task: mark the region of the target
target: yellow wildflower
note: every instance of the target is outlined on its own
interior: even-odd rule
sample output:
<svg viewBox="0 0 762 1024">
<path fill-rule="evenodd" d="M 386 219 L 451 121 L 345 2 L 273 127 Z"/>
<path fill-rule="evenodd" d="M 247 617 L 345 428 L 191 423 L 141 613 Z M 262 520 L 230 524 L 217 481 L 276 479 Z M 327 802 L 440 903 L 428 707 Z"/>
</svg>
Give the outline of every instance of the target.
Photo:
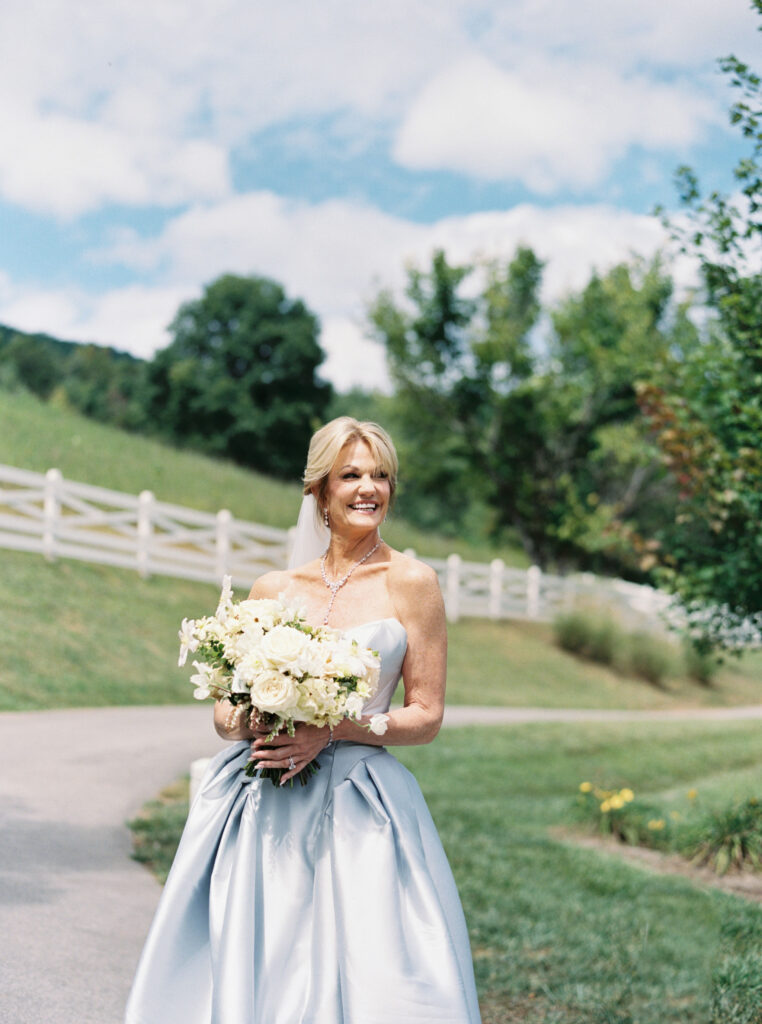
<svg viewBox="0 0 762 1024">
<path fill-rule="evenodd" d="M 600 805 L 600 811 L 603 813 L 608 813 L 611 808 L 611 804 L 609 799 L 605 799 Z"/>
<path fill-rule="evenodd" d="M 624 806 L 625 802 L 620 794 L 615 794 L 610 798 L 609 802 L 611 809 L 615 810 L 619 810 Z"/>
<path fill-rule="evenodd" d="M 580 792 L 585 793 L 589 793 L 592 789 L 592 783 L 585 781 L 580 784 L 579 788 Z"/>
<path fill-rule="evenodd" d="M 693 788 L 688 791 L 687 795 L 688 799 L 692 801 L 696 799 L 698 795 L 698 791 L 694 788 Z"/>
<path fill-rule="evenodd" d="M 627 788 L 623 788 L 620 792 L 621 798 L 626 802 L 630 802 L 634 800 L 634 793 L 631 789 Z"/>
<path fill-rule="evenodd" d="M 664 829 L 665 825 L 664 819 L 650 819 L 647 826 L 649 830 L 656 831 Z"/>
</svg>

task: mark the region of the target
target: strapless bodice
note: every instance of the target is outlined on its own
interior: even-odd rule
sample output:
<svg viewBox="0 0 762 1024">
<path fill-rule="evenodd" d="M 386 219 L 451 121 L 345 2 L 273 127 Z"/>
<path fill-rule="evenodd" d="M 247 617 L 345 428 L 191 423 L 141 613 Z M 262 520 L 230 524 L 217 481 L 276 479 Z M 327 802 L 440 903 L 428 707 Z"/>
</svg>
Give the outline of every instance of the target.
<svg viewBox="0 0 762 1024">
<path fill-rule="evenodd" d="M 363 706 L 363 714 L 385 713 L 389 708 L 392 697 L 400 677 L 407 646 L 407 632 L 400 621 L 392 617 L 387 617 L 358 625 L 342 631 L 357 640 L 358 644 L 378 651 L 381 659 L 381 670 L 378 687 L 375 695 Z"/>
</svg>

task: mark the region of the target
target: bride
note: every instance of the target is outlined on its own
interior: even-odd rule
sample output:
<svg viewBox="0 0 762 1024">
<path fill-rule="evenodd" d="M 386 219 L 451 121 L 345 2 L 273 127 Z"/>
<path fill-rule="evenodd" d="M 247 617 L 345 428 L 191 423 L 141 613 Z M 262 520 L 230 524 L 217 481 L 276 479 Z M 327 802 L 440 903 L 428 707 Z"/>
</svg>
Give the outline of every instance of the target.
<svg viewBox="0 0 762 1024">
<path fill-rule="evenodd" d="M 436 830 L 415 779 L 384 747 L 431 742 L 440 728 L 444 705 L 446 640 L 444 608 L 435 572 L 389 547 L 378 533 L 396 488 L 397 458 L 391 439 L 378 425 L 342 417 L 323 426 L 311 439 L 304 481 L 305 497 L 290 571 L 268 573 L 255 582 L 250 597 L 298 599 L 310 623 L 335 626 L 381 654 L 379 689 L 363 709 L 363 724 L 345 720 L 332 730 L 304 724 L 266 744 L 264 731 L 240 726 L 226 701 L 215 704 L 215 728 L 235 743 L 213 759 L 192 809 L 139 964 L 127 1008 L 126 1024 L 475 1024 L 480 1021 L 467 933 L 456 888 Z M 316 757 L 322 768 L 306 786 L 282 789 L 245 775 L 243 769 L 252 755 L 258 765 L 285 769 L 284 783 Z M 387 715 L 387 731 L 380 737 L 366 727 L 372 715 Z M 404 686 L 404 705 L 390 712 L 388 706 L 401 674 Z"/>
</svg>

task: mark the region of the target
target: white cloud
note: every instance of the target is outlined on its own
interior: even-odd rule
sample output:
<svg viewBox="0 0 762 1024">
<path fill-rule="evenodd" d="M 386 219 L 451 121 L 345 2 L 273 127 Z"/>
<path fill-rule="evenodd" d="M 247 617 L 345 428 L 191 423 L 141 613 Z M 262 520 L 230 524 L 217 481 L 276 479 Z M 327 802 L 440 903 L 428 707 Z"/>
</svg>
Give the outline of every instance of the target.
<svg viewBox="0 0 762 1024">
<path fill-rule="evenodd" d="M 410 166 L 450 166 L 478 176 L 531 171 L 533 181 L 550 187 L 568 172 L 572 182 L 593 182 L 633 138 L 655 147 L 684 138 L 695 139 L 706 119 L 703 107 L 720 89 L 710 76 L 715 54 L 747 48 L 756 23 L 744 0 L 642 0 L 637 5 L 588 0 L 573 5 L 560 0 L 453 0 L 444 5 L 425 0 L 385 0 L 384 4 L 337 0 L 291 0 L 286 4 L 251 3 L 247 0 L 165 0 L 150 5 L 127 0 L 46 0 L 37 6 L 25 0 L 4 0 L 0 12 L 0 124 L 10 144 L 0 149 L 0 196 L 31 209 L 72 217 L 106 204 L 172 205 L 219 197 L 229 188 L 227 162 L 240 146 L 256 146 L 257 133 L 270 126 L 288 127 L 326 116 L 346 116 L 359 142 L 384 136 L 402 122 L 397 151 Z M 443 97 L 453 99 L 460 116 L 453 121 L 469 148 L 465 157 L 447 148 Z M 613 117 L 598 103 L 585 103 L 583 80 L 624 108 Z M 664 83 L 682 69 L 692 73 L 693 97 L 680 85 Z M 476 132 L 485 103 L 497 117 Z M 533 74 L 527 65 L 531 54 L 540 62 Z M 463 85 L 464 98 L 453 96 L 455 82 Z M 435 123 L 421 125 L 427 111 Z M 481 71 L 468 56 L 482 59 Z"/>
<path fill-rule="evenodd" d="M 319 372 L 325 378 L 331 380 L 340 391 L 345 391 L 356 385 L 388 391 L 391 386 L 383 346 L 367 337 L 360 323 L 347 317 L 325 317 L 322 325 L 321 342 L 326 353 L 326 359 Z"/>
<path fill-rule="evenodd" d="M 721 120 L 710 102 L 685 85 L 656 83 L 640 75 L 625 78 L 602 66 L 578 67 L 565 60 L 507 72 L 483 57 L 474 54 L 430 81 L 410 108 L 395 140 L 394 155 L 401 164 L 412 169 L 447 169 L 485 180 L 516 179 L 533 191 L 548 194 L 562 187 L 581 189 L 597 185 L 629 148 L 636 144 L 648 149 L 681 149 L 699 140 L 708 124 Z"/>
<path fill-rule="evenodd" d="M 203 285 L 225 271 L 266 274 L 284 283 L 289 294 L 301 296 L 320 317 L 327 358 L 322 371 L 342 389 L 355 384 L 388 387 L 382 349 L 364 330 L 365 306 L 383 285 L 400 293 L 406 263 L 427 266 L 434 248 L 443 248 L 452 262 L 466 263 L 477 257 L 510 258 L 518 244 L 530 245 L 546 263 L 543 297 L 548 304 L 585 284 L 593 267 L 601 271 L 637 252 L 649 256 L 665 243 L 664 231 L 656 219 L 604 206 L 559 206 L 543 209 L 528 203 L 510 210 L 447 218 L 428 226 L 412 223 L 359 204 L 336 202 L 312 205 L 288 201 L 268 193 L 253 193 L 179 215 L 152 241 L 126 235 L 99 259 L 150 269 L 155 283 L 113 289 L 102 295 L 14 287 L 13 282 L 0 276 L 0 321 L 29 330 L 45 330 L 62 337 L 108 343 L 145 357 L 168 342 L 166 328 L 181 302 L 199 296 Z"/>
<path fill-rule="evenodd" d="M 0 191 L 9 201 L 61 217 L 73 217 L 110 203 L 138 205 L 175 204 L 222 196 L 230 190 L 227 155 L 220 147 L 201 139 L 167 140 L 158 135 L 137 134 L 60 114 L 31 114 L 15 106 L 0 103 L 0 136 L 14 141 L 0 150 Z"/>
</svg>

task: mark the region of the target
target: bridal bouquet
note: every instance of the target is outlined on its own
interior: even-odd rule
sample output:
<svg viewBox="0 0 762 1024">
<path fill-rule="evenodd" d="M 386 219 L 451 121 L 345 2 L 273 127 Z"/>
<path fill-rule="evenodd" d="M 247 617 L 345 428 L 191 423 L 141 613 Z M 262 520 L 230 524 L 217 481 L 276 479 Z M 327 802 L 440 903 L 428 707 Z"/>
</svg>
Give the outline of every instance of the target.
<svg viewBox="0 0 762 1024">
<path fill-rule="evenodd" d="M 292 736 L 297 722 L 334 727 L 346 717 L 360 720 L 363 706 L 377 688 L 380 669 L 379 655 L 332 628 L 309 626 L 300 610 L 280 600 L 264 599 L 233 601 L 230 577 L 226 575 L 216 614 L 195 620 L 183 619 L 179 635 L 181 645 L 178 665 L 184 665 L 189 651 L 199 655 L 193 664 L 197 671 L 191 678 L 195 699 L 225 699 L 234 706 L 232 724 L 244 718 L 251 727 L 256 722 L 269 729 L 268 742 L 284 729 Z M 246 775 L 268 777 L 277 786 L 285 770 L 273 768 L 255 769 L 253 760 L 246 765 Z M 386 731 L 386 715 L 373 715 L 369 728 L 379 735 Z M 297 775 L 303 786 L 320 766 L 313 760 Z"/>
</svg>

